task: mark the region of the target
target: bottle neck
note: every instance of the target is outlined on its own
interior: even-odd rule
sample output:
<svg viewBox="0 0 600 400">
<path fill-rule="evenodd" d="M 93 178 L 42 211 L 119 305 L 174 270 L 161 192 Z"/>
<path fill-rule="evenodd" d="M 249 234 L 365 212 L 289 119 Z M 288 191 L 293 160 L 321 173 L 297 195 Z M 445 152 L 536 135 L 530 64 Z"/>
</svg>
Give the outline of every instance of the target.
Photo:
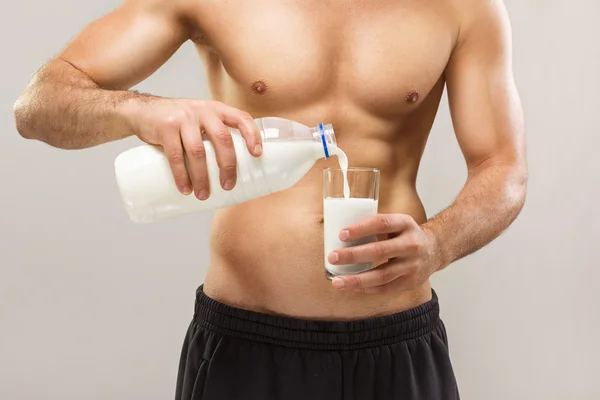
<svg viewBox="0 0 600 400">
<path fill-rule="evenodd" d="M 313 135 L 313 140 L 320 142 L 322 146 L 324 158 L 329 158 L 336 153 L 337 145 L 334 130 L 332 124 L 320 124 L 316 127 L 311 128 L 311 132 Z"/>
<path fill-rule="evenodd" d="M 328 158 L 336 153 L 337 145 L 334 130 L 332 124 L 320 124 L 314 127 L 307 126 L 298 122 L 278 117 L 264 117 L 262 118 L 254 119 L 261 133 L 263 142 L 296 141 L 312 141 L 318 143 L 318 148 L 321 149 L 320 158 Z"/>
</svg>

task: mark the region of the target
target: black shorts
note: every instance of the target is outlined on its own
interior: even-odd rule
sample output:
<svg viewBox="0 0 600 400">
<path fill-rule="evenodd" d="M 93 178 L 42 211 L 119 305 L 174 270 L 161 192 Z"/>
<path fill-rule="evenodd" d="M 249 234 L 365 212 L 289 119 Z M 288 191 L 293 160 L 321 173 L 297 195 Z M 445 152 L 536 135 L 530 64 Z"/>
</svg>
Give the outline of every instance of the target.
<svg viewBox="0 0 600 400">
<path fill-rule="evenodd" d="M 392 315 L 348 322 L 311 321 L 268 315 L 234 308 L 218 302 L 205 295 L 201 285 L 197 292 L 194 317 L 189 327 L 182 351 L 177 381 L 176 400 L 415 400 L 459 400 L 459 394 L 449 355 L 445 328 L 439 316 L 438 300 L 434 291 L 431 301 L 413 309 Z"/>
</svg>

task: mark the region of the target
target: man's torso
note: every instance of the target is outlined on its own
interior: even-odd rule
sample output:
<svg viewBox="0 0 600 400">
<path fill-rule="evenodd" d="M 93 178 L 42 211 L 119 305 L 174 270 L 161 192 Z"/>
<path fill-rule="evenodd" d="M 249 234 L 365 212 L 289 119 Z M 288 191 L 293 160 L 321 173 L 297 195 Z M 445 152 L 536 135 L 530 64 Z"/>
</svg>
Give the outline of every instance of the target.
<svg viewBox="0 0 600 400">
<path fill-rule="evenodd" d="M 338 145 L 348 154 L 349 166 L 374 167 L 381 169 L 380 213 L 408 213 L 418 222 L 425 222 L 426 215 L 415 188 L 418 167 L 444 88 L 444 70 L 453 50 L 459 27 L 455 13 L 449 1 L 382 0 L 378 1 L 230 0 L 202 0 L 190 6 L 187 16 L 194 31 L 193 40 L 204 63 L 212 98 L 252 113 L 254 117 L 279 116 L 313 126 L 321 122 L 334 124 Z M 317 319 L 352 319 L 385 314 L 411 308 L 430 299 L 431 293 L 428 284 L 417 291 L 376 296 L 336 291 L 325 278 L 323 262 L 322 167 L 337 166 L 337 158 L 321 161 L 293 188 L 216 212 L 211 228 L 209 269 L 205 282 L 205 290 L 208 295 L 227 304 L 263 312 Z"/>
</svg>

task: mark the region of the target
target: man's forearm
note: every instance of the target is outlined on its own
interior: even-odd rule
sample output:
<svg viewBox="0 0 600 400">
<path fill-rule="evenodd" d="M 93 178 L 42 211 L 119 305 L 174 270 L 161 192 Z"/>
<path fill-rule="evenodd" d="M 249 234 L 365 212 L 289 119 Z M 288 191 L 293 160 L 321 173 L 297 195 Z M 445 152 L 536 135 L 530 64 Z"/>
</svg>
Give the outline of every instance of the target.
<svg viewBox="0 0 600 400">
<path fill-rule="evenodd" d="M 522 208 L 525 200 L 527 179 L 525 169 L 514 165 L 496 164 L 481 168 L 469 177 L 463 189 L 452 205 L 422 225 L 422 229 L 433 237 L 436 242 L 438 266 L 441 270 L 453 262 L 462 258 L 482 248 L 497 237 L 516 219 Z"/>
<path fill-rule="evenodd" d="M 81 149 L 124 138 L 134 134 L 123 112 L 123 105 L 135 99 L 148 97 L 130 91 L 116 90 L 105 90 L 99 87 L 86 75 L 65 61 L 54 60 L 39 70 L 15 104 L 14 111 L 17 129 L 23 137 L 40 140 L 56 147 L 67 149 Z"/>
</svg>

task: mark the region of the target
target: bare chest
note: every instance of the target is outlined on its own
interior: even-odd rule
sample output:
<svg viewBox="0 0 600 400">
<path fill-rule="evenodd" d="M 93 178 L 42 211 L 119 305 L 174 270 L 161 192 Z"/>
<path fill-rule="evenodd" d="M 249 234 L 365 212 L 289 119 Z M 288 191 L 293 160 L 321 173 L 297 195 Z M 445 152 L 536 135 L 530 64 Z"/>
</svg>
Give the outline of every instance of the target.
<svg viewBox="0 0 600 400">
<path fill-rule="evenodd" d="M 457 28 L 443 0 L 374 0 L 370 1 L 362 0 L 201 0 L 193 11 L 195 31 L 193 40 L 205 62 L 211 90 L 216 98 L 225 98 L 247 108 L 255 104 L 273 105 L 279 108 L 302 108 L 321 102 L 336 102 L 367 111 L 382 117 L 401 114 L 418 106 L 441 79 L 455 40 Z"/>
</svg>

